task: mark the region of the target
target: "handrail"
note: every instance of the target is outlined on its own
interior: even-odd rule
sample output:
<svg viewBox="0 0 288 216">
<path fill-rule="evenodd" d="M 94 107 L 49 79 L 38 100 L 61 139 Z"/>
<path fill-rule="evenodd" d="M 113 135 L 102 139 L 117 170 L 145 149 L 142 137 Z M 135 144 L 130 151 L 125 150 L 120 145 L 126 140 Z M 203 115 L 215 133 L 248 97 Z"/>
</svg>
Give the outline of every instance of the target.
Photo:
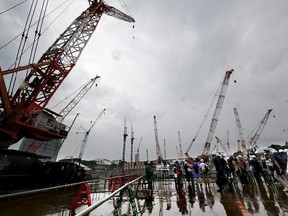
<svg viewBox="0 0 288 216">
<path fill-rule="evenodd" d="M 130 182 L 127 183 L 121 187 L 116 190 L 108 196 L 97 202 L 93 204 L 87 208 L 75 215 L 76 216 L 83 216 L 87 215 L 97 208 L 98 207 L 104 203 L 118 193 L 124 189 L 128 186 L 132 184 L 136 181 L 137 181 L 142 178 L 143 178 L 144 175 L 141 176 L 135 179 Z"/>
</svg>

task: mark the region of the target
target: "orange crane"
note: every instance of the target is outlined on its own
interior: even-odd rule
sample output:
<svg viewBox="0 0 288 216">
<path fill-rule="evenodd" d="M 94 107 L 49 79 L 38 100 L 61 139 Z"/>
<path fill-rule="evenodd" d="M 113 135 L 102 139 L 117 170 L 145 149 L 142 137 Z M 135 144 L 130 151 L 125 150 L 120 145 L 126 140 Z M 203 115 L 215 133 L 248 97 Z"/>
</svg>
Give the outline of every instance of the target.
<svg viewBox="0 0 288 216">
<path fill-rule="evenodd" d="M 222 107 L 224 102 L 225 96 L 227 90 L 231 75 L 234 70 L 232 69 L 228 71 L 226 71 L 223 82 L 222 83 L 222 87 L 221 87 L 217 102 L 215 110 L 211 120 L 209 132 L 204 146 L 202 154 L 203 156 L 207 156 L 210 152 L 210 148 L 213 136 L 215 132 L 218 121 Z"/>
<path fill-rule="evenodd" d="M 49 141 L 42 141 L 34 139 L 29 139 L 24 137 L 21 143 L 19 150 L 21 150 L 33 153 L 40 154 L 40 152 L 36 152 L 41 146 L 41 149 L 49 149 L 46 147 L 50 146 L 51 149 L 52 145 L 55 149 L 54 152 L 50 152 L 54 154 L 52 155 L 47 155 L 43 152 L 41 151 L 41 155 L 49 156 L 53 158 L 54 159 L 56 159 L 58 153 L 61 147 L 64 140 L 62 139 L 53 140 Z M 96 80 L 100 78 L 100 76 L 96 75 L 95 77 L 91 79 L 85 84 L 71 101 L 59 112 L 59 117 L 58 115 L 57 119 L 59 122 L 63 122 L 63 121 L 67 115 L 71 112 L 92 87 L 95 84 Z"/>
<path fill-rule="evenodd" d="M 104 13 L 127 22 L 136 22 L 133 18 L 120 11 L 115 8 L 108 5 L 102 0 L 89 0 L 89 7 L 77 17 L 48 49 L 37 62 L 27 65 L 4 71 L 0 71 L 0 96 L 1 100 L 0 115 L 0 148 L 7 148 L 11 145 L 17 142 L 24 137 L 41 140 L 49 140 L 66 138 L 68 134 L 68 130 L 66 126 L 56 120 L 57 114 L 45 108 L 47 104 L 74 67 L 82 52 L 91 37 Z M 13 74 L 26 70 L 30 70 L 25 77 L 20 86 L 15 92 L 11 93 L 7 91 L 4 75 Z"/>
<path fill-rule="evenodd" d="M 236 118 L 236 123 L 238 131 L 239 137 L 239 142 L 240 146 L 238 147 L 239 151 L 241 148 L 241 150 L 245 156 L 247 154 L 247 150 L 244 137 L 243 133 L 243 129 L 241 123 L 239 115 L 237 108 L 232 109 L 234 110 L 235 120 Z"/>
</svg>

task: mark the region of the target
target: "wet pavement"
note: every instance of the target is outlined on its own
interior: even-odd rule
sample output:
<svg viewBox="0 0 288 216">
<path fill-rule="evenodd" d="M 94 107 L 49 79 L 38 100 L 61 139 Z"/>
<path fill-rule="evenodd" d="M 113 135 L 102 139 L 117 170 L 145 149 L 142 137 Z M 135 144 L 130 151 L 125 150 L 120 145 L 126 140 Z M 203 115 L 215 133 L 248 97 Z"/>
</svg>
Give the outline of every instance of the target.
<svg viewBox="0 0 288 216">
<path fill-rule="evenodd" d="M 239 184 L 234 185 L 233 191 L 227 189 L 220 193 L 217 190 L 217 186 L 213 183 L 206 187 L 204 183 L 195 184 L 195 191 L 190 183 L 184 182 L 183 186 L 180 190 L 175 190 L 174 180 L 163 179 L 154 182 L 154 190 L 153 194 L 154 200 L 144 199 L 137 199 L 138 209 L 138 215 L 162 215 L 166 216 L 173 215 L 215 215 L 219 216 L 230 215 L 236 216 L 257 215 L 267 215 L 271 216 L 288 215 L 288 193 L 281 190 L 283 189 L 279 184 L 267 185 L 265 183 L 259 184 L 252 184 L 243 186 Z M 30 197 L 8 200 L 1 200 L 0 205 L 0 216 L 27 215 L 32 216 L 47 215 L 69 215 L 71 204 L 76 191 L 63 191 L 39 195 L 35 195 Z M 110 215 L 114 215 L 112 214 L 117 197 L 114 197 L 93 211 L 89 216 Z M 91 193 L 93 204 L 110 194 L 109 192 L 103 192 L 99 193 Z M 122 206 L 122 214 L 132 215 L 128 199 L 124 199 Z M 77 209 L 76 213 L 84 209 L 86 205 Z"/>
</svg>

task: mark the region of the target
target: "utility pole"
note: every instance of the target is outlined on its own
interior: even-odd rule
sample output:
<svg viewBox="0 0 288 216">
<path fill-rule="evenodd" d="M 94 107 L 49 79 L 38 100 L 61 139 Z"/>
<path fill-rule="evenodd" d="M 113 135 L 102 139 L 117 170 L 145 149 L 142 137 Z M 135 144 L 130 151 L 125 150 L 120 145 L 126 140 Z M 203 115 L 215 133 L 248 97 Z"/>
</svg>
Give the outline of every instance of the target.
<svg viewBox="0 0 288 216">
<path fill-rule="evenodd" d="M 146 149 L 146 153 L 147 161 L 149 160 L 148 153 L 148 149 Z"/>
<path fill-rule="evenodd" d="M 133 145 L 134 141 L 135 137 L 134 139 L 134 133 L 132 123 L 131 126 L 131 152 L 130 161 L 132 164 L 133 160 Z"/>
<path fill-rule="evenodd" d="M 124 119 L 124 126 L 123 141 L 123 150 L 122 161 L 124 165 L 125 159 L 125 152 L 126 148 L 125 150 L 126 144 L 126 139 L 128 135 L 127 131 L 126 120 L 126 116 Z"/>
</svg>

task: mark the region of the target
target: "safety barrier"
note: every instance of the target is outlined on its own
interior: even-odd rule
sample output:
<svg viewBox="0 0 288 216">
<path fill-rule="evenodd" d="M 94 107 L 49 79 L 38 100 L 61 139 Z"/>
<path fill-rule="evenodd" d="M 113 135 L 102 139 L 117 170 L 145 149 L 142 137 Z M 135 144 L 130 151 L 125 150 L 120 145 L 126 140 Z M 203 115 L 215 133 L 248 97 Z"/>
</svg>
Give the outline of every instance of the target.
<svg viewBox="0 0 288 216">
<path fill-rule="evenodd" d="M 82 216 L 87 215 L 107 201 L 109 200 L 117 194 L 119 193 L 120 194 L 119 198 L 120 198 L 117 202 L 115 209 L 113 213 L 115 215 L 117 215 L 117 206 L 118 208 L 120 204 L 121 205 L 123 193 L 127 190 L 130 198 L 129 200 L 131 204 L 133 212 L 138 212 L 138 211 L 134 194 L 132 189 L 131 186 L 132 185 L 139 180 L 144 177 L 142 176 L 139 177 L 125 184 L 119 188 L 117 189 L 109 195 L 101 200 L 91 205 L 82 211 L 75 215 L 78 216 Z"/>
</svg>

